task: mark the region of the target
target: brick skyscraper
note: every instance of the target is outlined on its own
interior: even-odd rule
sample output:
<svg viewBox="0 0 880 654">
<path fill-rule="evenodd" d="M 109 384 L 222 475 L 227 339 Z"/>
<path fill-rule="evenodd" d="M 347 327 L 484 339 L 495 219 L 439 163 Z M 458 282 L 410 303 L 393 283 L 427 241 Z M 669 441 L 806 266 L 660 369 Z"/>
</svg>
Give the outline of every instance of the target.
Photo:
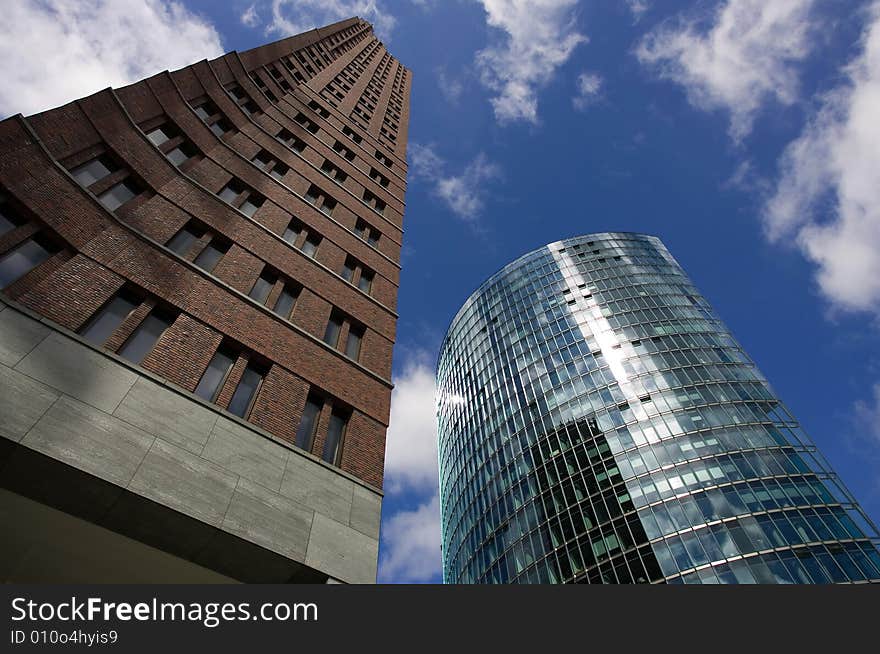
<svg viewBox="0 0 880 654">
<path fill-rule="evenodd" d="M 404 201 L 411 73 L 388 53 L 367 22 L 354 18 L 240 53 L 236 52 L 94 95 L 28 118 L 16 115 L 0 122 L 0 378 L 0 512 L 5 524 L 0 571 L 8 581 L 316 581 L 371 582 L 375 580 Z"/>
</svg>

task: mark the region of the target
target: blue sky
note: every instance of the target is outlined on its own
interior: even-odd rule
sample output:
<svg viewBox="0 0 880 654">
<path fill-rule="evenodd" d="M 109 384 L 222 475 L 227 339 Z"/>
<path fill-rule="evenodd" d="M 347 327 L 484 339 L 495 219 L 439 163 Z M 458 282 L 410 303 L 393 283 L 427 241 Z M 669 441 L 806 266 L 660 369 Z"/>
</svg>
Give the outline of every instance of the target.
<svg viewBox="0 0 880 654">
<path fill-rule="evenodd" d="M 21 3 L 4 29 L 30 35 L 8 52 L 12 32 L 0 38 L 0 60 L 26 72 L 29 48 L 38 48 L 41 34 L 52 33 L 54 50 L 69 63 L 101 51 L 76 79 L 65 76 L 64 98 L 33 88 L 24 73 L 0 93 L 0 115 L 23 110 L 10 104 L 28 90 L 35 111 L 101 88 L 232 49 L 246 49 L 290 33 L 356 14 L 373 21 L 392 53 L 414 72 L 404 249 L 380 564 L 380 581 L 439 581 L 439 535 L 433 405 L 433 364 L 445 328 L 466 297 L 490 274 L 524 252 L 574 234 L 610 230 L 643 231 L 660 235 L 875 521 L 880 521 L 880 120 L 880 0 L 271 0 L 218 2 L 191 0 L 174 5 L 156 0 L 137 10 L 153 29 L 135 28 L 134 44 L 121 54 L 111 40 L 133 29 L 122 13 L 134 0 L 108 3 L 50 0 L 47 4 Z M 156 46 L 172 15 L 189 38 Z M 137 56 L 150 49 L 164 51 L 159 61 Z"/>
</svg>

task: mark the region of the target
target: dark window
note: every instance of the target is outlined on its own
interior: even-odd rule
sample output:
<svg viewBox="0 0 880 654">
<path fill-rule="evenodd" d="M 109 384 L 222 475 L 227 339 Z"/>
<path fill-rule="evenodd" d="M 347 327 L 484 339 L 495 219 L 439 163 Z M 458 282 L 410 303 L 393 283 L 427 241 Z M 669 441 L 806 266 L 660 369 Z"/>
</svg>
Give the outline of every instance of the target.
<svg viewBox="0 0 880 654">
<path fill-rule="evenodd" d="M 350 161 L 354 161 L 355 157 L 355 153 L 346 147 L 340 141 L 336 141 L 333 147 L 334 151 L 342 155 L 346 160 Z"/>
<path fill-rule="evenodd" d="M 277 275 L 270 271 L 264 270 L 256 281 L 249 294 L 249 296 L 260 304 L 264 304 L 277 280 Z"/>
<path fill-rule="evenodd" d="M 289 319 L 296 302 L 298 295 L 298 289 L 289 284 L 285 284 L 278 298 L 275 303 L 273 310 L 276 314 L 280 315 L 282 318 Z"/>
<path fill-rule="evenodd" d="M 383 187 L 388 187 L 391 181 L 374 168 L 371 168 L 370 173 L 370 177 L 380 184 Z"/>
<path fill-rule="evenodd" d="M 342 449 L 342 446 L 348 420 L 348 416 L 343 414 L 340 410 L 334 409 L 330 418 L 327 435 L 325 439 L 322 455 L 323 460 L 333 465 L 338 465 Z"/>
<path fill-rule="evenodd" d="M 301 251 L 307 256 L 314 258 L 321 240 L 320 236 L 313 234 L 309 234 L 302 246 Z"/>
<path fill-rule="evenodd" d="M 337 204 L 335 200 L 318 187 L 315 185 L 311 185 L 306 194 L 305 199 L 321 211 L 327 215 L 332 215 L 332 213 Z"/>
<path fill-rule="evenodd" d="M 321 411 L 323 406 L 323 401 L 311 392 L 307 399 L 297 432 L 295 442 L 297 446 L 310 452 Z"/>
<path fill-rule="evenodd" d="M 311 100 L 308 105 L 313 111 L 315 111 L 325 119 L 330 117 L 330 112 L 326 109 L 321 106 L 317 101 Z"/>
<path fill-rule="evenodd" d="M 375 154 L 377 160 L 388 168 L 392 168 L 393 164 L 392 160 L 381 152 L 376 149 Z"/>
<path fill-rule="evenodd" d="M 164 332 L 173 322 L 173 317 L 164 311 L 154 309 L 141 323 L 127 340 L 118 353 L 134 363 L 140 364 L 153 348 Z"/>
<path fill-rule="evenodd" d="M 309 119 L 303 113 L 299 113 L 294 120 L 302 126 L 312 134 L 316 134 L 319 130 L 319 126 Z"/>
<path fill-rule="evenodd" d="M 328 176 L 341 183 L 347 179 L 347 174 L 334 165 L 333 163 L 326 159 L 322 165 L 321 170 Z"/>
<path fill-rule="evenodd" d="M 374 273 L 365 269 L 362 269 L 360 277 L 358 281 L 358 286 L 364 293 L 370 294 L 371 292 L 374 275 Z"/>
<path fill-rule="evenodd" d="M 250 413 L 253 403 L 263 379 L 264 374 L 255 364 L 251 363 L 246 368 L 238 384 L 228 407 L 228 411 L 240 417 L 245 418 Z"/>
<path fill-rule="evenodd" d="M 354 360 L 358 359 L 364 334 L 364 328 L 360 326 L 351 325 L 347 339 L 345 352 L 347 356 Z"/>
<path fill-rule="evenodd" d="M 70 170 L 71 175 L 84 187 L 88 187 L 106 177 L 117 170 L 118 166 L 106 155 L 102 155 Z"/>
<path fill-rule="evenodd" d="M 341 275 L 345 280 L 351 282 L 353 278 L 355 271 L 357 267 L 357 262 L 350 257 L 347 257 L 344 263 Z"/>
<path fill-rule="evenodd" d="M 288 224 L 282 237 L 286 241 L 292 244 L 294 244 L 303 230 L 303 226 L 298 220 L 294 219 Z"/>
<path fill-rule="evenodd" d="M 198 154 L 198 150 L 191 144 L 187 142 L 184 142 L 173 148 L 166 153 L 166 157 L 176 166 L 180 166 L 187 161 Z"/>
<path fill-rule="evenodd" d="M 231 125 L 225 118 L 221 118 L 210 125 L 210 129 L 217 137 L 221 137 L 233 130 Z"/>
<path fill-rule="evenodd" d="M 252 161 L 255 165 L 281 182 L 289 170 L 288 166 L 274 159 L 267 151 L 263 150 L 256 155 Z"/>
<path fill-rule="evenodd" d="M 380 199 L 368 190 L 364 190 L 363 201 L 380 214 L 384 214 L 386 203 Z"/>
<path fill-rule="evenodd" d="M 356 143 L 360 144 L 362 141 L 362 137 L 355 132 L 350 128 L 346 126 L 342 128 L 342 133 Z"/>
<path fill-rule="evenodd" d="M 159 126 L 150 131 L 146 134 L 148 139 L 156 146 L 160 146 L 172 138 L 172 136 L 169 131 L 165 126 Z"/>
<path fill-rule="evenodd" d="M 287 129 L 281 129 L 276 136 L 277 139 L 293 150 L 300 153 L 304 151 L 306 144 L 300 139 L 294 135 Z"/>
<path fill-rule="evenodd" d="M 254 215 L 264 202 L 264 198 L 255 192 L 251 192 L 239 207 L 240 211 L 249 217 L 253 217 Z"/>
<path fill-rule="evenodd" d="M 199 240 L 204 235 L 204 231 L 190 225 L 187 225 L 170 239 L 166 245 L 170 249 L 181 256 L 185 256 L 190 250 L 195 242 Z"/>
<path fill-rule="evenodd" d="M 260 110 L 258 106 L 242 88 L 238 84 L 234 84 L 227 89 L 227 93 L 240 108 L 249 116 L 260 113 Z"/>
<path fill-rule="evenodd" d="M 124 180 L 113 186 L 98 196 L 98 200 L 110 211 L 114 211 L 121 206 L 136 196 L 142 191 L 130 180 Z"/>
<path fill-rule="evenodd" d="M 219 197 L 228 203 L 233 204 L 240 194 L 244 192 L 244 188 L 237 180 L 233 180 L 223 187 L 218 194 Z"/>
<path fill-rule="evenodd" d="M 27 240 L 0 258 L 0 288 L 4 288 L 34 269 L 41 263 L 50 257 L 55 250 L 49 243 L 37 236 Z"/>
<path fill-rule="evenodd" d="M 219 261 L 228 250 L 229 246 L 227 243 L 220 242 L 215 238 L 196 258 L 193 263 L 209 273 L 213 271 Z"/>
<path fill-rule="evenodd" d="M 356 221 L 355 232 L 360 238 L 367 241 L 372 247 L 377 247 L 381 235 L 379 231 L 369 225 L 364 221 L 360 219 Z"/>
<path fill-rule="evenodd" d="M 5 234 L 26 223 L 10 205 L 6 202 L 4 197 L 0 194 L 0 235 Z"/>
<path fill-rule="evenodd" d="M 237 355 L 225 348 L 221 348 L 215 354 L 204 373 L 195 391 L 195 394 L 210 402 L 214 402 L 219 394 L 224 382 L 236 359 Z"/>
<path fill-rule="evenodd" d="M 97 345 L 102 345 L 115 331 L 130 314 L 140 304 L 140 300 L 130 294 L 123 291 L 116 295 L 108 302 L 81 328 L 80 333 L 83 338 Z"/>
<path fill-rule="evenodd" d="M 332 312 L 328 321 L 323 339 L 325 343 L 335 348 L 338 344 L 339 338 L 344 321 L 344 317 L 337 312 Z"/>
</svg>

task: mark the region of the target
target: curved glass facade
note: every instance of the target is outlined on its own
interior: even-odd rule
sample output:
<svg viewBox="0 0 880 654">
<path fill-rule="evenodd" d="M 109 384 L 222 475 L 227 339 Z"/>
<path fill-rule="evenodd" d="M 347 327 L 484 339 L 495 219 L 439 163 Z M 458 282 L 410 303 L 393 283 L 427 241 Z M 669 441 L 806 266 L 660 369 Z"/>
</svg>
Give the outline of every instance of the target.
<svg viewBox="0 0 880 654">
<path fill-rule="evenodd" d="M 560 241 L 525 255 L 492 276 L 469 298 L 453 320 L 440 350 L 438 417 L 444 576 L 446 583 L 818 583 L 880 581 L 880 555 L 877 531 L 658 238 L 640 234 L 602 233 Z"/>
</svg>

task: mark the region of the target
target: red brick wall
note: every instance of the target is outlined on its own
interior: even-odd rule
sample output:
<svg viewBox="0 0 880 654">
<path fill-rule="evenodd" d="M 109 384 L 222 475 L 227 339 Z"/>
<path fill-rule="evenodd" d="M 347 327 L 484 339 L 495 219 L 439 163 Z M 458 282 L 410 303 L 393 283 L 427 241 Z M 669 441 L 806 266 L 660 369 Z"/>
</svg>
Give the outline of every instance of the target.
<svg viewBox="0 0 880 654">
<path fill-rule="evenodd" d="M 314 41 L 312 32 L 259 49 L 159 75 L 113 92 L 105 91 L 22 121 L 15 117 L 0 122 L 0 186 L 24 208 L 32 222 L 0 238 L 1 254 L 39 229 L 62 245 L 61 251 L 2 292 L 69 329 L 78 329 L 127 282 L 146 291 L 147 297 L 104 344 L 115 351 L 157 303 L 171 306 L 179 315 L 142 363 L 146 369 L 192 392 L 223 339 L 240 344 L 242 352 L 217 401 L 226 407 L 250 356 L 267 365 L 267 373 L 248 419 L 278 437 L 293 442 L 307 393 L 314 387 L 328 397 L 312 452 L 320 456 L 331 405 L 346 407 L 352 412 L 342 452 L 341 468 L 376 486 L 382 486 L 385 429 L 389 418 L 391 355 L 396 325 L 395 314 L 406 168 L 401 152 L 391 152 L 363 130 L 364 142 L 357 146 L 340 132 L 349 119 L 320 98 L 320 89 L 302 85 L 286 96 L 261 66 Z M 124 174 L 141 181 L 146 192 L 111 215 L 62 169 L 107 151 L 126 167 Z M 160 246 L 194 218 L 233 244 L 210 276 L 204 274 Z M 266 264 L 303 288 L 289 323 L 229 289 L 247 294 Z M 183 175 L 144 136 L 137 124 L 172 119 L 183 136 L 200 150 L 200 159 L 185 166 Z M 320 343 L 333 306 L 367 327 L 358 365 Z M 251 220 L 213 194 L 234 176 L 267 198 Z M 219 140 L 193 112 L 187 101 L 209 97 L 237 130 Z M 313 260 L 279 238 L 294 216 L 323 239 Z M 371 298 L 338 276 L 348 254 L 376 272 Z M 250 162 L 261 149 L 290 168 L 281 185 Z M 301 198 L 314 183 L 339 203 L 330 219 Z M 223 90 L 234 79 L 263 111 L 249 118 Z M 378 252 L 351 232 L 359 217 L 383 233 Z M 273 137 L 284 127 L 308 145 L 301 155 L 291 152 Z M 242 61 L 271 87 L 281 101 L 272 105 L 242 69 Z M 374 37 L 369 36 L 319 76 L 329 79 Z M 349 175 L 341 186 L 318 170 L 326 158 Z M 384 218 L 360 201 L 366 188 L 388 204 Z M 322 128 L 312 135 L 293 119 L 300 111 Z M 351 163 L 332 149 L 337 139 L 358 155 Z M 386 189 L 368 176 L 374 166 L 392 181 Z M 355 26 L 359 32 L 369 31 L 369 25 L 347 20 L 327 33 Z M 395 159 L 392 172 L 375 159 L 376 149 Z M 315 99 L 332 114 L 324 120 L 307 105 Z M 293 85 L 293 77 L 280 62 L 275 65 Z M 271 293 L 270 304 L 282 289 L 279 282 Z"/>
</svg>

